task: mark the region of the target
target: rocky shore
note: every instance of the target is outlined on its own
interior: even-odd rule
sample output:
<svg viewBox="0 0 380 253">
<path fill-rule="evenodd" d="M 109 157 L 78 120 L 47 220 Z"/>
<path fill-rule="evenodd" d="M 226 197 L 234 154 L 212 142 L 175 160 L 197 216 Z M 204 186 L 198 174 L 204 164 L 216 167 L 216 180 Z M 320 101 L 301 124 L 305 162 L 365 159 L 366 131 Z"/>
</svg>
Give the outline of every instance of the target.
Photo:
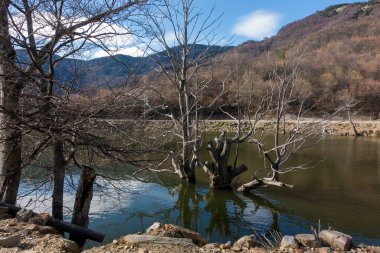
<svg viewBox="0 0 380 253">
<path fill-rule="evenodd" d="M 191 252 L 214 253 L 254 253 L 277 252 L 302 253 L 313 252 L 321 253 L 355 252 L 371 252 L 380 253 L 380 247 L 360 245 L 355 245 L 352 240 L 351 236 L 332 230 L 321 230 L 318 236 L 313 234 L 298 234 L 294 236 L 284 236 L 276 243 L 274 240 L 271 245 L 267 244 L 263 245 L 263 241 L 252 235 L 244 236 L 235 242 L 217 243 L 210 243 L 199 234 L 193 231 L 170 224 L 161 224 L 157 222 L 147 229 L 145 234 L 135 235 L 128 235 L 112 242 L 111 244 L 86 250 L 85 253 L 104 253 L 109 252 L 122 253 L 126 252 L 147 253 L 184 253 Z"/>
<path fill-rule="evenodd" d="M 254 235 L 248 235 L 244 236 L 235 242 L 217 243 L 209 242 L 198 233 L 172 224 L 161 224 L 157 222 L 148 228 L 144 234 L 137 234 L 127 235 L 121 238 L 115 240 L 111 243 L 103 246 L 97 247 L 82 251 L 74 242 L 66 239 L 57 231 L 53 228 L 45 225 L 50 215 L 45 213 L 32 217 L 29 210 L 21 209 L 14 219 L 5 206 L 0 208 L 0 253 L 14 253 L 18 252 L 33 253 L 77 253 L 81 252 L 90 253 L 189 253 L 193 252 L 198 253 L 253 253 L 276 252 L 303 253 L 311 252 L 324 253 L 330 253 L 349 252 L 353 253 L 368 252 L 380 253 L 380 247 L 361 245 L 355 245 L 350 236 L 340 232 L 332 230 L 323 230 L 316 234 L 298 234 L 294 236 L 285 235 L 277 238 L 269 243 L 262 240 Z"/>
</svg>

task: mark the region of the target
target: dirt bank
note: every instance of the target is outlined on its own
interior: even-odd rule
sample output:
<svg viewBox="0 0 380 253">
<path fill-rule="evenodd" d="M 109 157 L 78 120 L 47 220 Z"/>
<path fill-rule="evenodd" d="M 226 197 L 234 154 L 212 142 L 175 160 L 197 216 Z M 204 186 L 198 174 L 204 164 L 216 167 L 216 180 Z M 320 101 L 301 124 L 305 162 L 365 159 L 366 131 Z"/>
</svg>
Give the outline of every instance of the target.
<svg viewBox="0 0 380 253">
<path fill-rule="evenodd" d="M 79 253 L 80 250 L 75 243 L 62 237 L 54 228 L 47 226 L 42 226 L 30 223 L 22 222 L 18 221 L 16 218 L 0 220 L 0 253 L 14 253 L 18 252 L 33 253 Z"/>
<path fill-rule="evenodd" d="M 329 123 L 327 127 L 321 127 L 321 133 L 338 136 L 353 136 L 354 132 L 350 122 L 348 121 L 340 121 L 336 120 Z M 366 136 L 375 136 L 380 137 L 380 121 L 356 121 L 355 124 L 358 132 Z M 233 121 L 228 121 L 223 120 L 219 121 L 203 121 L 202 126 L 203 130 L 210 131 L 220 131 L 224 130 L 231 131 L 235 131 L 237 123 Z M 257 126 L 257 130 L 264 129 L 270 132 L 274 130 L 275 124 L 274 120 L 262 120 Z M 297 123 L 297 120 L 286 120 L 285 123 L 285 132 L 288 133 L 294 128 Z M 299 122 L 303 124 L 317 122 L 319 119 L 310 119 Z M 248 122 L 242 121 L 243 130 L 248 128 Z M 281 131 L 282 133 L 284 128 L 284 124 L 282 121 L 281 126 Z"/>
<path fill-rule="evenodd" d="M 343 136 L 354 136 L 354 131 L 350 122 L 342 120 L 332 120 L 325 127 L 321 127 L 321 134 L 323 133 L 328 135 Z M 225 130 L 232 132 L 236 131 L 237 122 L 230 120 L 205 120 L 200 122 L 199 126 L 202 131 L 215 131 L 219 132 Z M 364 136 L 375 136 L 380 137 L 380 120 L 354 120 L 358 132 Z M 118 129 L 127 130 L 129 125 L 134 125 L 137 121 L 125 120 L 98 119 L 92 123 L 102 129 L 106 129 L 110 126 L 117 126 Z M 144 121 L 138 126 L 142 127 L 151 128 L 154 130 L 165 128 L 169 129 L 173 127 L 172 122 L 165 120 L 150 120 L 148 121 Z M 273 131 L 275 126 L 275 120 L 267 119 L 259 122 L 257 126 L 257 130 L 264 129 L 269 132 Z M 285 121 L 285 124 L 281 121 L 281 131 L 282 133 L 285 125 L 285 132 L 288 133 L 294 128 L 297 122 L 296 120 L 290 118 Z M 298 123 L 302 124 L 318 123 L 322 119 L 305 119 Z M 243 130 L 248 130 L 249 126 L 248 122 L 243 120 L 241 124 Z M 131 122 L 131 124 L 126 124 L 127 122 Z"/>
</svg>

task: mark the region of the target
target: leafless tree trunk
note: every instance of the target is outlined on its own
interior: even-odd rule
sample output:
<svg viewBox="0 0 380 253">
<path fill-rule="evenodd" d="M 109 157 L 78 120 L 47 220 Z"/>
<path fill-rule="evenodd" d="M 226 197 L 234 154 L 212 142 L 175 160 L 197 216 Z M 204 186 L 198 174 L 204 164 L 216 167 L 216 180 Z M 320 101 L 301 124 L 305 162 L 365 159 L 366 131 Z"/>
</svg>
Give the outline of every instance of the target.
<svg viewBox="0 0 380 253">
<path fill-rule="evenodd" d="M 64 185 L 65 173 L 66 161 L 64 155 L 64 144 L 62 140 L 56 140 L 53 145 L 53 153 L 54 158 L 53 171 L 53 178 L 54 176 L 53 184 L 52 207 L 52 214 L 54 218 L 59 220 L 63 220 L 63 208 L 64 204 L 63 201 Z"/>
<path fill-rule="evenodd" d="M 72 220 L 72 224 L 78 225 L 87 228 L 89 223 L 89 214 L 91 202 L 93 195 L 93 187 L 96 176 L 94 169 L 88 166 L 81 166 L 82 171 L 79 182 L 74 205 L 74 210 Z M 85 244 L 86 239 L 75 236 L 70 235 L 70 240 L 74 241 L 81 247 Z"/>
<path fill-rule="evenodd" d="M 76 134 L 72 127 L 86 121 L 85 117 L 81 118 L 72 111 L 68 112 L 63 111 L 70 108 L 67 106 L 72 88 L 69 84 L 59 84 L 55 78 L 55 70 L 58 63 L 83 51 L 92 49 L 100 43 L 103 50 L 108 47 L 101 41 L 121 33 L 119 29 L 114 29 L 114 25 L 119 26 L 134 12 L 135 8 L 145 3 L 145 0 L 123 1 L 105 1 L 96 6 L 88 4 L 86 0 L 78 1 L 63 0 L 56 2 L 17 0 L 12 2 L 11 27 L 13 32 L 12 42 L 19 48 L 23 48 L 28 55 L 29 60 L 18 68 L 20 75 L 26 77 L 25 85 L 32 90 L 30 95 L 35 97 L 36 108 L 26 110 L 34 117 L 24 119 L 26 131 L 36 130 L 41 134 L 48 135 L 47 142 L 36 152 L 41 152 L 48 147 L 52 147 L 54 159 L 53 170 L 53 187 L 52 206 L 53 216 L 57 219 L 63 219 L 63 197 L 65 170 L 70 158 L 66 161 L 64 149 L 67 143 L 65 139 L 70 138 Z M 78 7 L 77 11 L 78 15 L 72 13 L 73 4 Z M 90 112 L 86 117 L 92 117 Z M 69 121 L 76 121 L 68 125 Z M 14 123 L 13 128 L 18 129 Z M 16 103 L 18 99 L 12 99 Z M 18 108 L 14 104 L 12 108 Z M 21 139 L 17 142 L 21 145 Z"/>
<path fill-rule="evenodd" d="M 352 108 L 356 103 L 351 102 L 351 106 L 349 102 L 348 106 L 347 111 L 348 118 L 354 132 L 354 136 L 357 137 L 365 135 L 363 134 L 365 133 L 361 133 L 357 131 L 356 125 L 353 121 L 352 116 L 352 111 L 351 113 Z M 354 112 L 354 115 L 358 114 L 356 113 L 358 112 Z"/>
<path fill-rule="evenodd" d="M 8 10 L 9 1 L 2 1 L 0 4 L 0 200 L 7 203 L 12 204 L 16 204 L 17 195 L 21 174 L 21 131 L 18 126 L 17 121 L 13 115 L 16 114 L 19 107 L 19 101 L 21 89 L 19 84 L 16 79 L 14 66 L 15 52 L 11 43 L 9 31 Z"/>
<path fill-rule="evenodd" d="M 155 91 L 163 104 L 157 105 L 146 104 L 149 110 L 159 114 L 172 121 L 173 125 L 172 135 L 179 139 L 180 147 L 169 151 L 174 171 L 180 178 L 192 183 L 196 181 L 195 175 L 197 151 L 196 143 L 200 137 L 198 129 L 200 111 L 208 106 L 200 103 L 201 93 L 208 89 L 212 78 L 201 78 L 200 71 L 205 69 L 210 66 L 210 52 L 211 44 L 204 45 L 202 49 L 197 48 L 200 43 L 211 43 L 214 39 L 213 32 L 217 24 L 217 20 L 211 20 L 211 13 L 204 15 L 201 10 L 196 9 L 195 4 L 193 0 L 186 0 L 174 1 L 164 0 L 154 8 L 156 13 L 149 12 L 145 13 L 148 18 L 146 32 L 151 36 L 153 43 L 147 45 L 148 49 L 153 52 L 152 60 L 158 65 L 158 69 L 160 76 L 164 78 L 166 82 L 170 84 L 177 97 L 177 101 L 175 105 L 168 107 L 166 97 L 157 87 Z M 164 22 L 169 25 L 163 26 Z M 174 35 L 169 38 L 170 33 Z M 159 49 L 156 48 L 158 43 Z M 165 108 L 164 113 L 162 108 Z"/>
<path fill-rule="evenodd" d="M 233 179 L 248 169 L 244 164 L 237 167 L 229 165 L 229 160 L 231 152 L 232 145 L 243 141 L 242 139 L 234 138 L 228 138 L 225 131 L 219 136 L 215 137 L 214 141 L 209 141 L 207 148 L 209 151 L 212 161 L 211 163 L 202 161 L 198 159 L 198 163 L 205 171 L 209 175 L 210 181 L 210 187 L 216 189 L 231 188 L 231 184 Z"/>
</svg>

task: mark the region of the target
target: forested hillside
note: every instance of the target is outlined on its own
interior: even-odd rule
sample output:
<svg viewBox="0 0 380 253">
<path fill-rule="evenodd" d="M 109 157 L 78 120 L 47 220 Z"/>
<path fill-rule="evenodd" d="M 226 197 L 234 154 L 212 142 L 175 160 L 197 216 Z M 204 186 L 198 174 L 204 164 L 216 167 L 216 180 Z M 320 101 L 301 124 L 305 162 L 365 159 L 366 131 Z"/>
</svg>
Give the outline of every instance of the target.
<svg viewBox="0 0 380 253">
<path fill-rule="evenodd" d="M 225 57 L 231 59 L 237 59 L 245 63 L 240 65 L 253 67 L 260 80 L 265 80 L 268 70 L 273 63 L 280 64 L 284 60 L 293 57 L 301 57 L 299 68 L 300 78 L 306 89 L 311 89 L 313 98 L 320 101 L 320 110 L 329 110 L 346 99 L 354 98 L 360 101 L 363 112 L 376 114 L 380 109 L 380 1 L 370 1 L 366 3 L 344 4 L 329 7 L 312 15 L 283 27 L 276 36 L 260 42 L 249 41 L 230 51 Z"/>
<path fill-rule="evenodd" d="M 234 92 L 237 86 L 244 88 L 248 83 L 252 83 L 256 90 L 262 90 L 269 86 L 274 69 L 281 69 L 286 62 L 299 59 L 297 70 L 298 79 L 304 92 L 310 91 L 312 100 L 319 105 L 315 110 L 320 113 L 334 110 L 338 105 L 352 99 L 359 101 L 361 113 L 376 116 L 380 110 L 380 0 L 360 3 L 344 4 L 329 7 L 303 19 L 289 24 L 282 28 L 277 35 L 262 41 L 249 41 L 235 47 L 214 46 L 210 48 L 210 56 L 217 62 L 213 67 L 212 74 L 213 84 L 226 79 L 229 94 L 224 96 L 223 104 L 236 104 Z M 86 70 L 78 74 L 78 84 L 98 89 L 120 86 L 127 75 L 132 72 L 139 77 L 153 77 L 157 81 L 165 85 L 165 77 L 157 78 L 153 73 L 157 66 L 152 58 L 157 57 L 166 58 L 157 54 L 152 56 L 138 57 L 119 55 L 94 59 L 86 61 L 76 60 L 66 60 L 61 63 L 57 71 L 58 79 L 66 80 L 74 75 L 68 66 L 79 65 Z M 207 46 L 198 45 L 193 52 L 193 58 Z M 148 78 L 151 83 L 153 78 Z M 211 89 L 210 96 L 214 93 Z M 161 59 L 161 63 L 166 61 Z"/>
</svg>

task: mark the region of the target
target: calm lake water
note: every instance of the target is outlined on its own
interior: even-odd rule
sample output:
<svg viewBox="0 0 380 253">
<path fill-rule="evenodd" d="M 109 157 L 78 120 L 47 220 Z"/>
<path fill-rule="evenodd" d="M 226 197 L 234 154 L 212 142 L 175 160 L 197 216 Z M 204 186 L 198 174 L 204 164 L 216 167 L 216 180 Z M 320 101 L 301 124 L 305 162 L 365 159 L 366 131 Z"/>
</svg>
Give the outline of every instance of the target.
<svg viewBox="0 0 380 253">
<path fill-rule="evenodd" d="M 292 163 L 297 164 L 310 160 L 315 167 L 282 176 L 282 181 L 295 185 L 294 189 L 276 188 L 268 188 L 257 190 L 252 194 L 242 194 L 229 191 L 213 191 L 208 188 L 207 176 L 200 170 L 197 176 L 199 182 L 195 185 L 181 184 L 178 180 L 168 179 L 161 183 L 145 183 L 130 179 L 126 179 L 118 183 L 119 188 L 125 190 L 124 194 L 109 193 L 100 198 L 100 193 L 95 193 L 91 209 L 90 228 L 106 233 L 105 243 L 129 233 L 142 232 L 155 221 L 177 224 L 196 231 L 212 242 L 221 242 L 234 241 L 244 235 L 257 233 L 264 234 L 273 229 L 289 235 L 310 231 L 311 226 L 317 229 L 319 220 L 323 228 L 331 227 L 353 236 L 356 244 L 362 243 L 380 245 L 380 138 L 328 137 L 312 150 L 305 151 L 293 158 Z M 250 144 L 242 144 L 238 162 L 245 163 L 250 169 L 240 177 L 238 182 L 248 182 L 254 171 L 262 167 L 262 162 L 258 160 L 256 148 Z M 69 188 L 66 197 L 68 202 L 74 199 Z M 23 192 L 30 186 L 25 182 L 22 186 Z M 90 241 L 86 247 L 99 244 Z M 26 202 L 29 198 L 21 199 L 21 203 Z M 202 156 L 207 159 L 206 151 Z M 44 206 L 39 206 L 40 210 L 44 210 Z"/>
</svg>

